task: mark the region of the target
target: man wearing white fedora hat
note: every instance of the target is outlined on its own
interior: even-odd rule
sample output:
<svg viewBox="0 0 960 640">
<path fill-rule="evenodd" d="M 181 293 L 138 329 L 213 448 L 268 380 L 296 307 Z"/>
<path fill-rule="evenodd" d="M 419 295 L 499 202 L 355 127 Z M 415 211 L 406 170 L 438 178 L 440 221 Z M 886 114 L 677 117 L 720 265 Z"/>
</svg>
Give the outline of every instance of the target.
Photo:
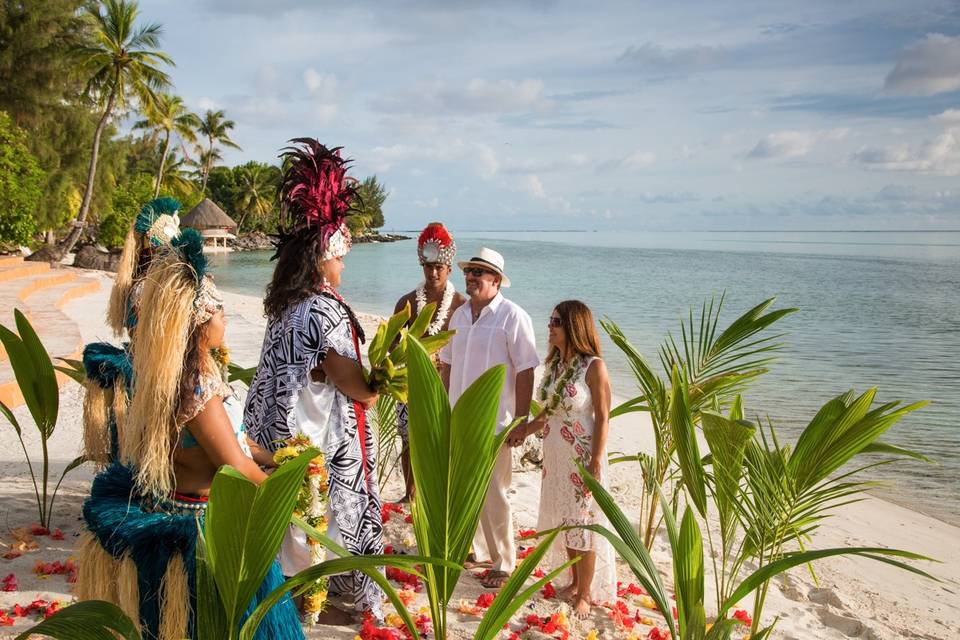
<svg viewBox="0 0 960 640">
<path fill-rule="evenodd" d="M 510 280 L 505 273 L 503 256 L 499 253 L 484 246 L 468 260 L 457 263 L 465 275 L 465 289 L 470 301 L 457 309 L 451 317 L 449 327 L 457 333 L 440 354 L 442 379 L 448 390 L 451 404 L 484 372 L 498 364 L 507 365 L 506 379 L 501 393 L 497 423 L 498 433 L 510 425 L 517 417 L 528 417 L 534 382 L 534 371 L 539 363 L 531 318 L 521 307 L 502 296 L 501 289 L 510 286 Z M 473 546 L 477 564 L 489 561 L 492 568 L 482 583 L 489 588 L 500 588 L 515 568 L 516 558 L 511 512 L 507 494 L 512 480 L 512 455 L 510 447 L 503 447 L 495 464 Z"/>
</svg>

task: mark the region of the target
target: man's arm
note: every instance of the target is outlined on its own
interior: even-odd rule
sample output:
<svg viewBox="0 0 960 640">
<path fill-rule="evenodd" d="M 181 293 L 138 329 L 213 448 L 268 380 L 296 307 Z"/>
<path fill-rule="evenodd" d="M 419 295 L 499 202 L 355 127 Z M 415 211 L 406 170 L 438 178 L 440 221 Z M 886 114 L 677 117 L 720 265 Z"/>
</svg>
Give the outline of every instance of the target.
<svg viewBox="0 0 960 640">
<path fill-rule="evenodd" d="M 532 398 L 534 383 L 534 368 L 528 368 L 517 373 L 515 381 L 515 411 L 514 418 L 523 417 L 526 423 L 529 419 L 530 406 Z"/>
<path fill-rule="evenodd" d="M 450 375 L 451 365 L 446 363 L 441 363 L 440 367 L 440 371 L 441 379 L 443 383 L 444 387 L 449 395 L 450 379 Z"/>
</svg>

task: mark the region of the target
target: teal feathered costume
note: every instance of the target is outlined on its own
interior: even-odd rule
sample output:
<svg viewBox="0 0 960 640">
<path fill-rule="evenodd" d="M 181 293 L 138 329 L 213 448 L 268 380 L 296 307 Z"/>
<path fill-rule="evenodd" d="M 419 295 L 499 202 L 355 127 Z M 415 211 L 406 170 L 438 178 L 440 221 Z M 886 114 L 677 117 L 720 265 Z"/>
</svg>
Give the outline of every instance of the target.
<svg viewBox="0 0 960 640">
<path fill-rule="evenodd" d="M 92 343 L 84 349 L 83 361 L 87 376 L 87 395 L 84 408 L 84 435 L 86 455 L 104 468 L 92 482 L 91 492 L 82 509 L 86 529 L 82 535 L 76 592 L 79 600 L 99 599 L 114 603 L 139 624 L 144 640 L 180 640 L 195 637 L 197 595 L 195 554 L 199 528 L 203 526 L 207 502 L 202 499 L 174 494 L 160 500 L 154 495 L 144 495 L 137 488 L 137 466 L 121 464 L 121 451 L 132 444 L 123 438 L 136 438 L 139 431 L 125 427 L 134 371 L 129 346 L 118 347 L 105 343 Z M 294 604 L 288 595 L 269 611 L 256 633 L 257 640 L 304 640 Z M 174 245 L 193 277 L 203 280 L 206 263 L 199 234 L 189 229 Z M 247 616 L 284 579 L 276 562 L 247 609 Z M 197 301 L 204 301 L 198 285 Z"/>
</svg>

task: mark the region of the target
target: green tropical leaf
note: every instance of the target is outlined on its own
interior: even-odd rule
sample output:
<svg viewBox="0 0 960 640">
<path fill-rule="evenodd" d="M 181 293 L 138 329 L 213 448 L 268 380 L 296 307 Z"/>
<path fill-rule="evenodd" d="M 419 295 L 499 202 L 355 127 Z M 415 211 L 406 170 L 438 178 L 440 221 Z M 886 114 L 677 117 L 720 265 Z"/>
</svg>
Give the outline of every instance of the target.
<svg viewBox="0 0 960 640">
<path fill-rule="evenodd" d="M 308 464 L 320 451 L 310 448 L 296 458 L 282 465 L 258 486 L 248 480 L 232 467 L 224 466 L 215 476 L 211 488 L 205 524 L 205 532 L 210 563 L 231 629 L 236 629 L 242 616 L 254 595 L 262 583 L 278 551 L 284 535 Z"/>
<path fill-rule="evenodd" d="M 592 494 L 597 505 L 604 513 L 616 532 L 617 536 L 601 526 L 593 525 L 586 528 L 599 533 L 607 538 L 634 573 L 641 585 L 650 595 L 661 613 L 666 612 L 664 616 L 671 633 L 671 637 L 676 638 L 676 628 L 672 618 L 669 614 L 671 605 L 657 567 L 632 524 L 606 489 L 590 475 L 584 467 L 578 464 L 579 473 Z"/>
<path fill-rule="evenodd" d="M 244 368 L 234 363 L 228 363 L 228 382 L 240 381 L 249 387 L 256 373 L 257 366 L 246 368 Z"/>
<path fill-rule="evenodd" d="M 770 579 L 794 567 L 825 558 L 843 555 L 854 555 L 887 562 L 893 562 L 888 556 L 930 561 L 931 558 L 911 552 L 901 550 L 878 547 L 848 547 L 846 548 L 832 548 L 792 553 L 761 567 L 748 576 L 726 600 L 718 613 L 718 618 L 722 618 L 741 600 Z M 937 581 L 935 577 L 913 566 L 898 562 L 894 565 L 916 574 Z"/>
<path fill-rule="evenodd" d="M 408 334 L 419 340 L 426 331 L 434 316 L 437 305 L 434 303 L 429 303 L 419 312 L 417 316 L 411 324 L 408 330 Z"/>
<path fill-rule="evenodd" d="M 76 603 L 65 608 L 20 634 L 16 636 L 16 640 L 26 640 L 37 635 L 44 636 L 58 640 L 117 640 L 118 636 L 124 640 L 142 640 L 134 623 L 119 607 L 104 601 L 91 600 Z"/>
<path fill-rule="evenodd" d="M 523 560 L 500 590 L 484 615 L 474 636 L 474 640 L 494 640 L 511 618 L 522 605 L 548 582 L 578 561 L 579 557 L 572 559 L 529 586 L 517 595 L 555 540 L 561 530 L 554 530 L 546 535 L 530 555 Z"/>
<path fill-rule="evenodd" d="M 214 576 L 211 570 L 206 540 L 203 530 L 198 525 L 198 538 L 196 546 L 196 579 L 197 601 L 196 626 L 197 640 L 222 640 L 231 636 L 229 624 Z"/>
<path fill-rule="evenodd" d="M 17 329 L 28 355 L 33 374 L 30 378 L 35 390 L 34 395 L 38 404 L 38 411 L 31 410 L 38 427 L 47 439 L 54 431 L 57 421 L 59 406 L 59 388 L 50 356 L 30 323 L 23 313 L 16 309 L 14 312 Z M 18 365 L 14 363 L 11 354 L 11 362 L 16 373 Z M 28 366 L 22 361 L 19 366 Z M 18 385 L 20 381 L 19 373 L 17 373 Z"/>
<path fill-rule="evenodd" d="M 918 452 L 884 442 L 878 441 L 874 441 L 863 448 L 860 453 L 869 454 L 880 454 L 911 458 L 920 461 L 928 463 L 935 464 L 934 460 Z"/>
<path fill-rule="evenodd" d="M 397 567 L 420 576 L 415 567 L 422 563 L 431 563 L 435 559 L 418 556 L 388 555 L 371 555 L 367 556 L 352 556 L 336 558 L 311 566 L 288 579 L 269 594 L 256 608 L 240 630 L 239 640 L 253 640 L 259 625 L 272 607 L 276 605 L 287 593 L 303 585 L 310 584 L 323 577 L 354 571 L 360 571 L 369 576 L 384 590 L 399 615 L 414 638 L 420 637 L 413 620 L 396 591 L 380 571 L 384 565 Z"/>
<path fill-rule="evenodd" d="M 687 383 L 684 373 L 674 365 L 671 377 L 670 410 L 670 427 L 675 448 L 685 487 L 694 505 L 701 516 L 706 516 L 706 484 L 692 414 L 688 403 L 689 397 Z"/>
<path fill-rule="evenodd" d="M 22 438 L 22 430 L 15 415 L 9 407 L 0 400 L 0 410 L 15 430 L 18 436 Z"/>
<path fill-rule="evenodd" d="M 736 517 L 737 503 L 740 497 L 740 485 L 744 470 L 744 452 L 749 441 L 753 438 L 755 427 L 748 422 L 740 420 L 732 420 L 711 412 L 702 412 L 701 417 L 703 433 L 711 453 L 711 462 L 713 473 L 712 491 L 719 518 L 722 544 L 726 553 L 732 548 L 735 529 L 738 521 Z M 739 395 L 735 404 L 739 406 Z"/>
<path fill-rule="evenodd" d="M 496 457 L 510 429 L 495 435 L 495 424 L 505 372 L 505 366 L 496 366 L 481 375 L 462 395 L 451 412 L 446 392 L 428 355 L 417 339 L 408 336 L 407 351 L 411 400 L 409 410 L 411 464 L 417 489 L 412 506 L 414 531 L 420 553 L 462 564 L 469 551 Z M 427 567 L 427 573 L 433 619 L 439 635 L 445 630 L 446 607 L 462 569 Z"/>
<path fill-rule="evenodd" d="M 685 639 L 698 639 L 703 637 L 705 628 L 704 593 L 704 569 L 703 546 L 700 530 L 692 510 L 687 506 L 681 522 L 676 547 L 672 548 L 675 581 L 674 586 L 681 637 Z"/>
</svg>

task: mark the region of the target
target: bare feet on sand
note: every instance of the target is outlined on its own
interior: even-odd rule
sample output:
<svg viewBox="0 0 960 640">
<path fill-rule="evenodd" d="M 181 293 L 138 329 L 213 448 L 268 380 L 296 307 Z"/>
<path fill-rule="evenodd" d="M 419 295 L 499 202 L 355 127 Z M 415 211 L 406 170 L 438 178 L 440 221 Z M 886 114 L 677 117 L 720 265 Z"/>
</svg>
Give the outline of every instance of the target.
<svg viewBox="0 0 960 640">
<path fill-rule="evenodd" d="M 591 603 L 589 599 L 577 598 L 574 604 L 574 610 L 573 615 L 578 619 L 583 620 L 589 617 L 591 610 Z"/>
<path fill-rule="evenodd" d="M 355 624 L 355 617 L 349 612 L 332 605 L 328 604 L 319 616 L 317 623 L 322 625 L 341 626 L 349 626 Z"/>
</svg>

